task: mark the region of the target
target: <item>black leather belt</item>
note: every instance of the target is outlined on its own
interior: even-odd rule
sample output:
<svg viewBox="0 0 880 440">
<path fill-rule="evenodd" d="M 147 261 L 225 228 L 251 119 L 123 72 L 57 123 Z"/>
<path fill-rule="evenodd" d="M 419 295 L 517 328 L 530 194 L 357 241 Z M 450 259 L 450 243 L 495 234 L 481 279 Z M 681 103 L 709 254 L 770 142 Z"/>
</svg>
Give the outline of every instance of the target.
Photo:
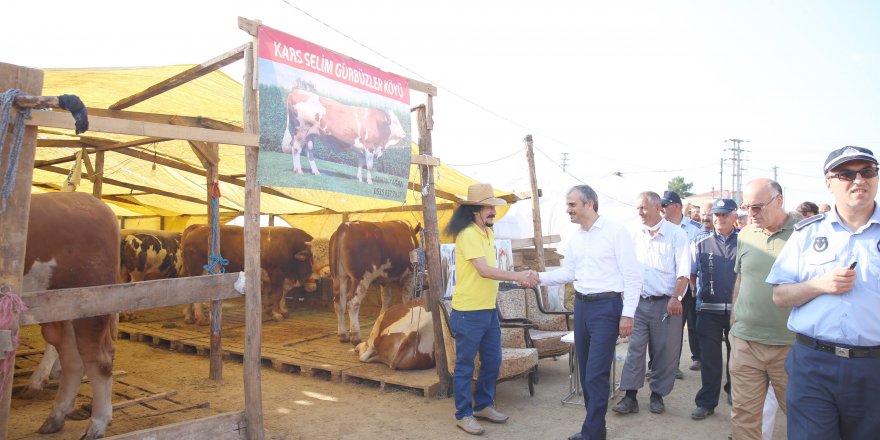
<svg viewBox="0 0 880 440">
<path fill-rule="evenodd" d="M 798 333 L 796 336 L 797 341 L 807 346 L 816 350 L 831 353 L 837 356 L 847 358 L 875 358 L 880 357 L 880 346 L 868 347 L 864 347 L 841 345 L 823 341 Z"/>
<path fill-rule="evenodd" d="M 605 292 L 588 294 L 577 292 L 575 292 L 577 300 L 588 301 L 586 302 L 595 301 L 609 299 L 614 298 L 620 295 L 620 292 L 613 292 L 609 291 Z"/>
<path fill-rule="evenodd" d="M 650 296 L 643 296 L 640 298 L 650 301 L 669 300 L 671 296 L 665 295 L 652 295 Z"/>
</svg>

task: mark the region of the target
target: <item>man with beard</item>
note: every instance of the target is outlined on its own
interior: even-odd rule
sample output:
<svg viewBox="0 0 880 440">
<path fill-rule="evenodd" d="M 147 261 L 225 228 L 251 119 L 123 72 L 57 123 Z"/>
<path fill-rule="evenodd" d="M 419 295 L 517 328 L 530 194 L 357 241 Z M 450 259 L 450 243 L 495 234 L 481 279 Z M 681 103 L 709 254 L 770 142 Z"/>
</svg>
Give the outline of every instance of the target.
<svg viewBox="0 0 880 440">
<path fill-rule="evenodd" d="M 643 280 L 639 303 L 634 314 L 633 332 L 629 339 L 628 351 L 622 374 L 620 388 L 627 393 L 612 409 L 619 414 L 638 413 L 639 407 L 636 397 L 645 380 L 645 358 L 647 347 L 652 345 L 654 354 L 653 373 L 651 382 L 650 411 L 657 414 L 665 412 L 663 398 L 672 391 L 680 355 L 682 336 L 682 309 L 681 300 L 688 285 L 690 274 L 691 259 L 689 241 L 686 233 L 679 227 L 663 219 L 660 213 L 660 196 L 650 191 L 639 194 L 638 214 L 643 226 L 631 231 L 636 251 L 636 258 L 642 264 Z"/>
<path fill-rule="evenodd" d="M 494 407 L 495 387 L 501 364 L 501 347 L 500 326 L 496 304 L 498 281 L 512 281 L 531 286 L 529 271 L 511 272 L 497 269 L 495 241 L 492 228 L 496 213 L 496 206 L 504 205 L 506 201 L 494 197 L 493 187 L 488 184 L 473 184 L 468 189 L 468 196 L 455 210 L 445 232 L 455 237 L 456 284 L 454 289 L 449 324 L 455 337 L 456 355 L 453 384 L 457 426 L 469 434 L 480 435 L 485 431 L 476 418 L 484 419 L 494 423 L 504 423 L 509 418 Z M 481 364 L 473 395 L 470 394 L 476 354 L 479 353 Z"/>
<path fill-rule="evenodd" d="M 835 199 L 835 209 L 801 221 L 776 261 L 765 282 L 773 284 L 773 300 L 779 307 L 794 307 L 788 320 L 788 328 L 796 333 L 796 340 L 785 362 L 789 383 L 786 399 L 789 439 L 880 439 L 880 401 L 876 399 L 880 384 L 880 335 L 878 275 L 880 270 L 880 212 L 875 201 L 878 188 L 878 161 L 871 150 L 858 147 L 843 147 L 830 153 L 824 165 L 825 183 Z"/>
<path fill-rule="evenodd" d="M 625 337 L 631 333 L 634 315 L 641 289 L 641 272 L 634 251 L 631 237 L 623 226 L 598 215 L 598 195 L 589 185 L 579 185 L 570 189 L 566 198 L 567 211 L 572 222 L 581 226 L 568 245 L 562 268 L 549 272 L 541 272 L 536 280 L 545 285 L 557 285 L 573 282 L 576 292 L 574 315 L 575 346 L 581 383 L 585 400 L 586 417 L 579 432 L 569 437 L 569 440 L 593 440 L 606 438 L 605 416 L 608 404 L 611 367 L 618 335 Z"/>
</svg>

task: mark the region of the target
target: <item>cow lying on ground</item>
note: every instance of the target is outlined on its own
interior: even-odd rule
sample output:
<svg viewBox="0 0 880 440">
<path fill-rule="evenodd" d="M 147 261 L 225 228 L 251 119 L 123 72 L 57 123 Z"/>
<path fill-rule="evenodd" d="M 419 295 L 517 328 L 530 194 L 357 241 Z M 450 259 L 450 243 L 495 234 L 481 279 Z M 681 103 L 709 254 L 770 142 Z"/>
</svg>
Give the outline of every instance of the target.
<svg viewBox="0 0 880 440">
<path fill-rule="evenodd" d="M 29 219 L 23 285 L 23 292 L 115 284 L 118 276 L 119 256 L 119 229 L 115 215 L 104 203 L 85 193 L 49 193 L 32 195 Z M 102 437 L 112 418 L 111 396 L 113 359 L 115 351 L 115 319 L 110 314 L 94 317 L 41 324 L 44 339 L 57 349 L 61 365 L 61 381 L 51 412 L 38 431 L 43 434 L 58 432 L 63 428 L 65 417 L 71 413 L 84 372 L 88 375 L 93 391 L 91 421 L 82 439 L 93 439 Z"/>
<path fill-rule="evenodd" d="M 341 342 L 360 343 L 359 308 L 371 284 L 375 281 L 380 284 L 382 299 L 382 311 L 387 310 L 391 302 L 392 292 L 387 286 L 392 282 L 399 282 L 403 290 L 404 303 L 408 303 L 411 296 L 413 276 L 409 256 L 409 252 L 418 247 L 417 234 L 421 227 L 417 225 L 415 229 L 403 221 L 380 222 L 376 223 L 356 221 L 344 223 L 331 236 L 329 247 L 329 271 L 333 281 L 334 305 L 338 320 L 338 336 Z M 346 309 L 349 315 L 350 334 L 346 329 L 345 323 Z M 321 268 L 325 263 L 322 261 L 314 261 L 312 266 Z"/>
<path fill-rule="evenodd" d="M 307 243 L 313 239 L 310 235 L 299 229 L 283 227 L 261 227 L 260 257 L 262 284 L 262 290 L 270 300 L 265 306 L 277 322 L 290 315 L 284 299 L 285 285 L 289 288 L 305 285 L 312 274 L 311 263 L 311 254 Z M 210 250 L 210 228 L 206 225 L 192 225 L 185 230 L 182 236 L 182 249 L 185 274 L 202 275 L 208 261 Z M 220 250 L 223 258 L 228 260 L 227 272 L 244 271 L 244 228 L 239 226 L 219 226 Z M 187 305 L 184 310 L 185 322 L 206 325 L 209 321 L 201 306 Z"/>
<path fill-rule="evenodd" d="M 377 318 L 368 340 L 357 345 L 355 350 L 359 355 L 360 362 L 380 362 L 386 364 L 392 369 L 409 370 L 430 368 L 434 366 L 433 344 L 434 340 L 433 321 L 431 313 L 424 308 L 421 299 L 407 304 L 399 304 L 390 307 Z"/>
<path fill-rule="evenodd" d="M 320 138 L 323 144 L 337 151 L 354 151 L 358 159 L 357 179 L 363 183 L 362 171 L 366 167 L 366 179 L 368 184 L 372 184 L 372 172 L 374 160 L 379 158 L 387 148 L 398 143 L 406 137 L 406 133 L 395 112 L 373 108 L 352 106 L 294 88 L 288 96 L 287 103 L 288 116 L 287 124 L 282 142 L 282 151 L 292 153 L 293 173 L 303 174 L 300 158 L 304 148 L 313 175 L 320 175 L 312 153 L 315 138 Z"/>
</svg>

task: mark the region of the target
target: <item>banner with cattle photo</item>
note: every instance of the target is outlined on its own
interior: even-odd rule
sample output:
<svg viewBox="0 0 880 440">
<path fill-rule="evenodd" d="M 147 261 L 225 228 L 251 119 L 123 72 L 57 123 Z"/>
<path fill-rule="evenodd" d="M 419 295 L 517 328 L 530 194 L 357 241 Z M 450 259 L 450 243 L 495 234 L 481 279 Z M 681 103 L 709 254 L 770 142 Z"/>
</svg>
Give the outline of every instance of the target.
<svg viewBox="0 0 880 440">
<path fill-rule="evenodd" d="M 260 149 L 257 182 L 261 185 L 323 190 L 401 202 L 405 200 L 411 161 L 411 131 L 408 81 L 330 50 L 265 26 L 259 28 L 259 48 L 258 71 L 260 106 Z"/>
</svg>

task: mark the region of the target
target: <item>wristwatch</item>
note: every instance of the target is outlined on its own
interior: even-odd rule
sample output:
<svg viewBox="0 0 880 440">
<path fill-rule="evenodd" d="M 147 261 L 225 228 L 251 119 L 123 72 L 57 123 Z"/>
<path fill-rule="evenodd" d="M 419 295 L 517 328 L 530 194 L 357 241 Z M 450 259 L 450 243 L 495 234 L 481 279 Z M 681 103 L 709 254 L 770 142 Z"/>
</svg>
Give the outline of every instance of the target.
<svg viewBox="0 0 880 440">
<path fill-rule="evenodd" d="M 682 300 L 684 295 L 680 295 L 676 296 L 676 298 L 680 303 Z"/>
</svg>

